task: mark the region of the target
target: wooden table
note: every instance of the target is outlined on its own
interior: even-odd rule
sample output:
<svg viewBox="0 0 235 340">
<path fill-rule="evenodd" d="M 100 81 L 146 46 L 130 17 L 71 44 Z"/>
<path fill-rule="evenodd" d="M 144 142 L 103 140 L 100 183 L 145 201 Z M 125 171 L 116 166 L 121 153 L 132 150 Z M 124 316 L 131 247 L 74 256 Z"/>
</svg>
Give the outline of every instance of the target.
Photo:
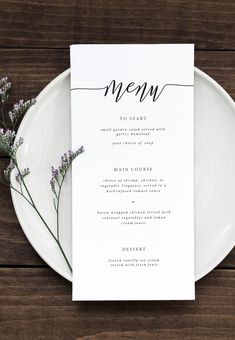
<svg viewBox="0 0 235 340">
<path fill-rule="evenodd" d="M 196 43 L 195 65 L 215 78 L 235 99 L 235 2 L 227 0 L 216 1 L 208 0 L 188 1 L 178 0 L 146 1 L 136 0 L 56 0 L 0 0 L 0 75 L 8 75 L 14 84 L 11 103 L 23 98 L 27 99 L 38 94 L 48 82 L 69 66 L 69 44 L 77 43 Z M 235 339 L 235 253 L 234 249 L 219 266 L 196 284 L 196 302 L 107 302 L 75 303 L 71 302 L 71 284 L 58 275 L 44 263 L 31 246 L 24 235 L 16 218 L 8 189 L 0 185 L 0 339 L 47 339 L 201 339 Z M 7 160 L 1 156 L 0 161 L 6 164 Z"/>
</svg>

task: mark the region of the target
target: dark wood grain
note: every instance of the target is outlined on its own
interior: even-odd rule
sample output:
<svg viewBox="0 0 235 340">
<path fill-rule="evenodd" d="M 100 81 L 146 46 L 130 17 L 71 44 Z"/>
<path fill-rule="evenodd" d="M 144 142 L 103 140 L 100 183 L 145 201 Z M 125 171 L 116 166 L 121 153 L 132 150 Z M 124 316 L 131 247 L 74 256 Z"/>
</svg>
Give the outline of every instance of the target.
<svg viewBox="0 0 235 340">
<path fill-rule="evenodd" d="M 0 23 L 0 47 L 55 47 L 66 47 L 73 43 L 182 43 L 195 42 L 197 49 L 235 49 L 235 33 L 234 24 L 235 4 L 233 0 L 225 0 L 221 3 L 220 1 L 202 0 L 193 1 L 177 0 L 154 1 L 150 0 L 78 0 L 56 0 L 42 0 L 38 1 L 32 0 L 1 0 Z"/>
<path fill-rule="evenodd" d="M 235 278 L 235 270 L 218 270 L 211 273 L 196 285 L 196 301 L 114 302 L 83 302 L 77 303 L 71 302 L 71 285 L 55 274 L 49 269 L 0 269 L 0 328 L 1 340 L 16 339 L 81 339 L 85 336 L 90 336 L 84 339 L 150 339 L 159 339 L 233 339 L 235 335 L 234 325 L 235 319 L 235 288 L 234 284 Z"/>
<path fill-rule="evenodd" d="M 69 49 L 13 49 L 0 49 L 0 74 L 8 76 L 12 82 L 13 88 L 11 96 L 11 105 L 16 101 L 22 98 L 26 99 L 34 97 L 57 75 L 69 67 Z M 195 65 L 207 73 L 222 85 L 234 99 L 235 97 L 235 52 L 227 51 L 196 51 L 195 56 Z"/>
</svg>

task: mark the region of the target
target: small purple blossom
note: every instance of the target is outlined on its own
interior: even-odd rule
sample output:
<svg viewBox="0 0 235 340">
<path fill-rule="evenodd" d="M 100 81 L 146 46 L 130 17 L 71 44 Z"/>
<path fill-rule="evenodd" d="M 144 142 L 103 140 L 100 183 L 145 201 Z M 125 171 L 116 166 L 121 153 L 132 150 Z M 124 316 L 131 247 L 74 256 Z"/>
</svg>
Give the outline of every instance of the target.
<svg viewBox="0 0 235 340">
<path fill-rule="evenodd" d="M 12 158 L 15 158 L 18 148 L 23 144 L 23 139 L 20 137 L 15 143 L 15 135 L 16 137 L 15 131 L 13 131 L 9 129 L 0 129 L 0 151 L 4 152 L 5 153 Z"/>
<path fill-rule="evenodd" d="M 61 163 L 58 169 L 53 167 L 52 166 L 50 184 L 52 192 L 57 196 L 63 183 L 66 174 L 71 164 L 76 157 L 83 152 L 84 152 L 84 147 L 82 146 L 74 152 L 70 150 L 69 149 L 68 153 L 64 153 L 61 157 Z M 56 190 L 57 187 L 57 192 Z"/>
<path fill-rule="evenodd" d="M 26 168 L 24 169 L 17 174 L 16 177 L 17 182 L 21 185 L 23 181 L 23 180 L 26 176 L 30 174 L 30 172 L 29 168 Z"/>
<path fill-rule="evenodd" d="M 16 155 L 16 153 L 18 149 L 23 143 L 23 138 L 21 137 L 15 142 L 14 143 L 14 144 L 11 149 L 12 156 L 15 157 Z"/>
<path fill-rule="evenodd" d="M 55 169 L 52 165 L 52 178 L 56 179 L 57 177 L 58 179 L 59 173 L 58 169 Z"/>
<path fill-rule="evenodd" d="M 8 97 L 7 93 L 8 91 L 11 87 L 11 83 L 7 81 L 9 80 L 8 79 L 7 77 L 4 77 L 0 78 L 0 100 L 3 104 L 7 99 Z"/>
<path fill-rule="evenodd" d="M 8 79 L 8 77 L 3 77 L 1 78 L 0 79 L 0 86 L 1 86 L 7 83 Z"/>
<path fill-rule="evenodd" d="M 14 104 L 13 109 L 10 111 L 9 111 L 8 115 L 12 123 L 13 124 L 15 125 L 18 120 L 30 107 L 36 103 L 36 99 L 32 98 L 34 99 L 29 100 L 25 102 L 24 101 L 22 98 L 18 103 Z"/>
<path fill-rule="evenodd" d="M 5 129 L 0 129 L 0 151 L 4 152 L 5 153 L 10 156 L 11 156 L 12 152 L 12 148 L 14 143 L 15 136 L 15 132 L 9 129 L 3 130 Z"/>
<path fill-rule="evenodd" d="M 9 164 L 7 167 L 3 172 L 5 179 L 7 183 L 10 183 L 10 179 L 11 173 L 15 167 L 15 165 L 11 160 Z"/>
</svg>

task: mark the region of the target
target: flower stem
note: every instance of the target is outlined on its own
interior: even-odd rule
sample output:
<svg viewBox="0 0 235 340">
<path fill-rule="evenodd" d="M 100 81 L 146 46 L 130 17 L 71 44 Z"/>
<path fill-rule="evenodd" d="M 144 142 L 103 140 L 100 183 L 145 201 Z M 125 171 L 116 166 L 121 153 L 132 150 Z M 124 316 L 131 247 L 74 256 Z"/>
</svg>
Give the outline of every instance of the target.
<svg viewBox="0 0 235 340">
<path fill-rule="evenodd" d="M 57 241 L 57 245 L 58 243 L 59 249 L 60 249 L 62 254 L 63 254 L 65 260 L 72 274 L 72 268 L 66 256 L 60 243 L 58 239 Z"/>
<path fill-rule="evenodd" d="M 65 175 L 64 175 L 62 179 L 61 184 L 60 183 L 57 199 L 57 207 L 56 211 L 57 219 L 57 237 L 59 241 L 59 213 L 60 199 L 62 187 L 62 185 L 64 181 Z"/>
<path fill-rule="evenodd" d="M 62 177 L 61 183 L 58 182 L 60 181 L 57 181 L 58 185 L 59 188 L 58 193 L 56 196 L 57 202 L 56 210 L 57 220 L 57 237 L 59 241 L 59 211 L 60 203 L 60 199 L 62 188 L 62 186 L 64 182 L 65 177 L 69 168 L 69 166 L 64 173 Z"/>
<path fill-rule="evenodd" d="M 72 268 L 66 256 L 60 243 L 59 239 L 57 239 L 53 232 L 52 232 L 50 228 L 43 217 L 42 216 L 37 208 L 31 195 L 24 180 L 23 176 L 22 176 L 18 165 L 16 160 L 13 160 L 14 163 L 20 175 L 22 183 L 29 197 L 29 199 L 26 198 L 24 194 L 21 194 L 17 189 L 13 188 L 15 190 L 25 198 L 27 202 L 31 204 L 31 205 L 34 209 L 43 223 L 46 227 L 50 233 L 53 238 L 56 242 L 65 260 L 71 272 L 72 272 Z"/>
</svg>

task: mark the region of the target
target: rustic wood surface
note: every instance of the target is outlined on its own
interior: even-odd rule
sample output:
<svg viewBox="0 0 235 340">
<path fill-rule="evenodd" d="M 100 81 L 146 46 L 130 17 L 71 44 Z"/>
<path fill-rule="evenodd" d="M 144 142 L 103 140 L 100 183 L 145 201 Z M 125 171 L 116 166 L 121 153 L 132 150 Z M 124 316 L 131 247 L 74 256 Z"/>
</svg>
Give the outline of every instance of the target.
<svg viewBox="0 0 235 340">
<path fill-rule="evenodd" d="M 234 339 L 235 335 L 234 323 L 235 285 L 234 287 L 235 270 L 215 270 L 196 284 L 197 298 L 195 302 L 186 301 L 138 302 L 89 302 L 71 303 L 71 286 L 51 270 L 46 268 L 19 268 L 15 269 L 3 268 L 0 272 L 0 289 L 1 339 L 72 339 L 121 339 L 211 339 Z"/>
<path fill-rule="evenodd" d="M 37 95 L 50 80 L 69 67 L 69 44 L 77 43 L 196 43 L 195 65 L 213 77 L 235 98 L 235 2 L 227 0 L 218 1 L 206 0 L 189 1 L 177 0 L 154 1 L 146 0 L 28 0 L 0 0 L 0 75 L 8 75 L 14 85 L 10 105 L 15 101 L 22 98 L 26 99 Z M 160 302 L 107 302 L 75 303 L 71 302 L 71 285 L 50 269 L 37 254 L 26 239 L 16 218 L 8 189 L 0 184 L 0 339 L 48 339 L 101 339 L 182 339 L 235 339 L 235 248 L 220 265 L 196 284 L 196 301 Z M 0 167 L 5 165 L 8 160 L 0 154 Z"/>
</svg>

